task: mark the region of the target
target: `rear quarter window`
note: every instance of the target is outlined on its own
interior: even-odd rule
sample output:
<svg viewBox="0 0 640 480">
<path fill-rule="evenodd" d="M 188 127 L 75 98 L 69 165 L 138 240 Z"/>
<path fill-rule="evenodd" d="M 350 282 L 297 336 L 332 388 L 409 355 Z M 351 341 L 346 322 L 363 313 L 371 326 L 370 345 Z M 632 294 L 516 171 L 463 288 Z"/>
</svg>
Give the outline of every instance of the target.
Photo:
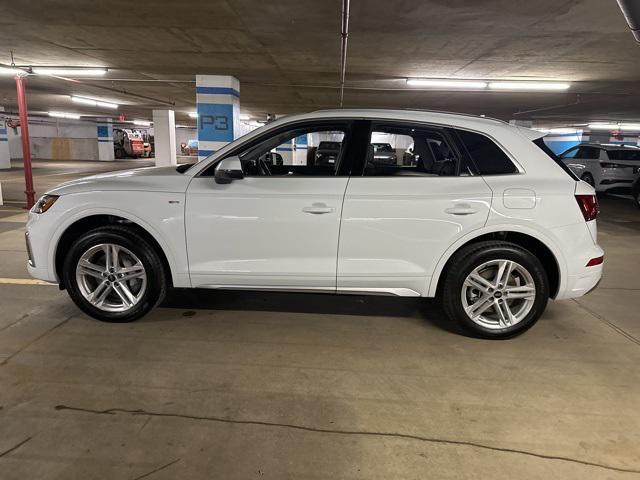
<svg viewBox="0 0 640 480">
<path fill-rule="evenodd" d="M 484 135 L 472 132 L 461 130 L 457 130 L 458 135 L 481 175 L 513 174 L 518 172 L 517 168 L 511 160 L 499 146 L 492 140 Z"/>
</svg>

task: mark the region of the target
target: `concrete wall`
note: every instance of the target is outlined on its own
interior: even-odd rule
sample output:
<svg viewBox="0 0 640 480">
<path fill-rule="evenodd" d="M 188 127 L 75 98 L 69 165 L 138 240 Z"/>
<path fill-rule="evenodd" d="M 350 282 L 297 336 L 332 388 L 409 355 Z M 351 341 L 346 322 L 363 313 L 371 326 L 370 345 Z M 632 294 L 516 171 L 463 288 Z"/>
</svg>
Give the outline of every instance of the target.
<svg viewBox="0 0 640 480">
<path fill-rule="evenodd" d="M 77 160 L 99 160 L 98 149 L 96 123 L 92 121 L 58 120 L 42 118 L 30 121 L 29 128 L 32 159 Z M 22 148 L 19 127 L 16 132 L 13 128 L 8 128 L 8 140 L 11 159 L 22 159 Z M 197 138 L 196 128 L 176 128 L 176 144 L 177 153 L 180 154 L 180 143 Z M 153 134 L 153 128 L 147 128 L 135 126 L 128 127 Z"/>
<path fill-rule="evenodd" d="M 98 160 L 98 151 L 96 127 L 95 123 L 69 120 L 58 121 L 34 120 L 29 125 L 31 152 L 33 159 L 80 160 Z M 12 159 L 22 158 L 22 148 L 19 128 L 15 130 L 9 127 L 8 132 L 10 154 Z"/>
<path fill-rule="evenodd" d="M 189 140 L 197 139 L 197 132 L 196 128 L 176 128 L 176 145 L 177 153 L 181 155 L 181 151 L 180 147 L 181 143 L 187 144 Z"/>
</svg>

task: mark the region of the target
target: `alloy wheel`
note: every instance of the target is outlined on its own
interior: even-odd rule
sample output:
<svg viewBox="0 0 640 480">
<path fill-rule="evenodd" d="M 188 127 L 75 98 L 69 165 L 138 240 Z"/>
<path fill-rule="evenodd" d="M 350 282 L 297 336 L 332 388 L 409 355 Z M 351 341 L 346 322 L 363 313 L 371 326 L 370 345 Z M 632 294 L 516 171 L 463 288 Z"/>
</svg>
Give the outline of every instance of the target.
<svg viewBox="0 0 640 480">
<path fill-rule="evenodd" d="M 93 306 L 101 310 L 109 312 L 125 312 L 137 305 L 146 291 L 147 283 L 147 276 L 144 266 L 137 256 L 123 246 L 110 243 L 104 243 L 90 247 L 79 259 L 76 268 L 76 279 L 81 295 Z"/>
<path fill-rule="evenodd" d="M 466 313 L 473 322 L 485 328 L 492 329 L 502 329 L 510 327 L 519 323 L 527 316 L 533 307 L 536 296 L 536 289 L 534 281 L 528 270 L 518 263 L 510 260 L 502 259 L 496 259 L 484 263 L 477 267 L 468 275 L 463 283 L 461 294 L 462 304 Z"/>
</svg>

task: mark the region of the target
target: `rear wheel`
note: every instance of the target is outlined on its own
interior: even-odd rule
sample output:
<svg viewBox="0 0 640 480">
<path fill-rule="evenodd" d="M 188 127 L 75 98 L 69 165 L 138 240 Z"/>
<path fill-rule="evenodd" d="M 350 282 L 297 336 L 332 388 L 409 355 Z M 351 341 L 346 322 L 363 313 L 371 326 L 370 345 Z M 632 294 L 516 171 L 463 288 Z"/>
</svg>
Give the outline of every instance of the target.
<svg viewBox="0 0 640 480">
<path fill-rule="evenodd" d="M 549 294 L 547 275 L 541 263 L 533 254 L 519 246 L 508 242 L 488 241 L 470 245 L 457 252 L 451 260 L 444 280 L 441 296 L 444 311 L 450 320 L 454 321 L 468 333 L 485 338 L 508 338 L 524 332 L 537 321 L 545 309 Z"/>
<path fill-rule="evenodd" d="M 144 315 L 162 300 L 166 291 L 166 277 L 163 265 L 158 255 L 145 239 L 133 230 L 120 226 L 110 226 L 97 228 L 83 235 L 73 243 L 65 259 L 62 272 L 64 283 L 72 299 L 80 309 L 96 319 L 112 322 L 125 322 L 132 321 Z"/>
</svg>

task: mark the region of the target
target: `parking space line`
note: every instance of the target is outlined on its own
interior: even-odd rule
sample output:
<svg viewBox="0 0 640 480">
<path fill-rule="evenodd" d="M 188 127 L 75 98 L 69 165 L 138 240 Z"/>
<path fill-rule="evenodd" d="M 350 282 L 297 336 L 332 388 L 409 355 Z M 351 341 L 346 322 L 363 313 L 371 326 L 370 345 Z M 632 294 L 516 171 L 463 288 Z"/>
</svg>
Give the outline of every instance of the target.
<svg viewBox="0 0 640 480">
<path fill-rule="evenodd" d="M 17 285 L 40 285 L 57 286 L 57 284 L 44 281 L 36 279 L 16 278 L 12 278 L 0 277 L 0 284 Z"/>
</svg>

